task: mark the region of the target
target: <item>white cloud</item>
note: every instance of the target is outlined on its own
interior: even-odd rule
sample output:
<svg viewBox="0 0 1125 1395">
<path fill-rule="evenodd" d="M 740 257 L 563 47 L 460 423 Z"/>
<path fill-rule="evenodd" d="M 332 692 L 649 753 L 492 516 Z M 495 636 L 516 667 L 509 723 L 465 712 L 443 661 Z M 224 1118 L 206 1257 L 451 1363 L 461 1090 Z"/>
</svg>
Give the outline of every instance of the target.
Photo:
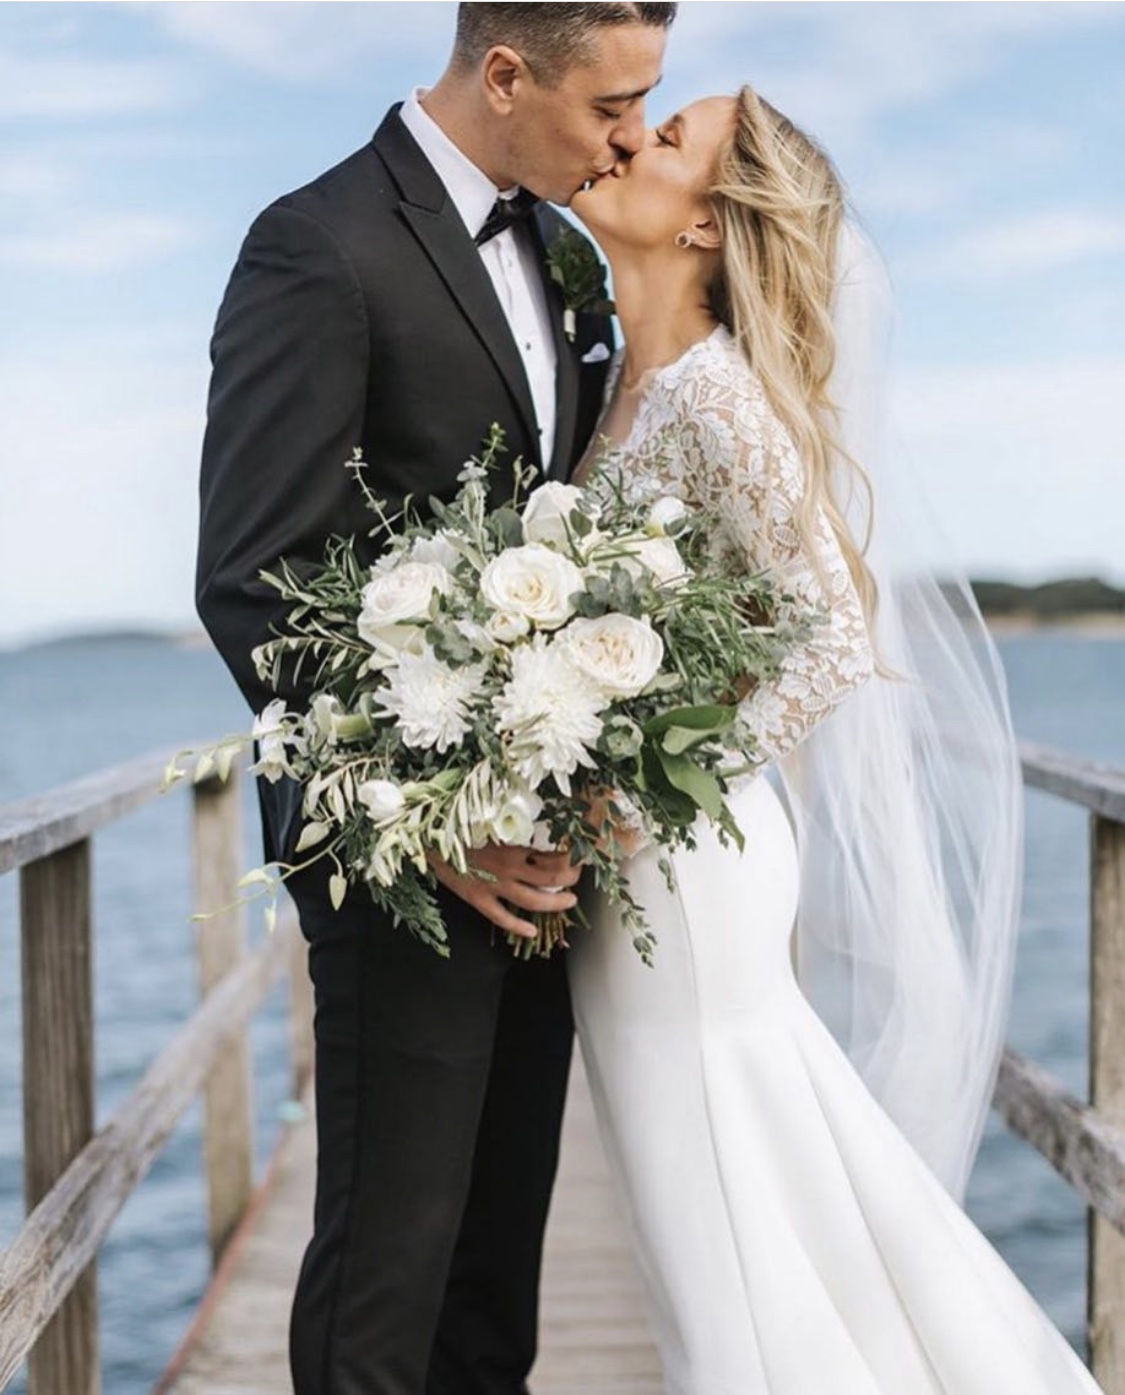
<svg viewBox="0 0 1125 1395">
<path fill-rule="evenodd" d="M 0 117 L 70 119 L 146 112 L 174 107 L 184 100 L 188 92 L 184 74 L 174 65 L 154 60 L 116 61 L 66 56 L 43 58 L 0 51 Z"/>
<path fill-rule="evenodd" d="M 697 91 L 726 90 L 746 80 L 798 121 L 813 130 L 836 151 L 863 141 L 874 123 L 934 103 L 1008 63 L 1028 45 L 1061 30 L 1123 26 L 1118 6 L 1092 3 L 854 4 L 690 4 L 682 5 L 670 44 L 668 69 L 678 88 L 695 83 Z"/>
<path fill-rule="evenodd" d="M 99 273 L 124 268 L 133 268 L 158 261 L 196 241 L 199 232 L 188 224 L 168 216 L 142 213 L 88 214 L 70 206 L 64 222 L 40 228 L 0 233 L 0 264 L 18 268 L 40 268 L 72 273 Z"/>
<path fill-rule="evenodd" d="M 237 3 L 192 3 L 188 0 L 168 0 L 145 7 L 174 39 L 216 53 L 241 66 L 281 80 L 323 83 L 374 59 L 389 66 L 398 60 L 407 61 L 412 53 L 430 50 L 436 41 L 448 49 L 454 32 L 455 6 L 451 4 Z M 409 80 L 418 81 L 435 74 L 418 73 Z"/>
<path fill-rule="evenodd" d="M 923 248 L 900 261 L 899 271 L 919 278 L 988 283 L 1010 278 L 1031 276 L 1117 253 L 1125 249 L 1125 215 L 1114 216 L 1078 209 L 1050 209 L 985 224 L 944 242 L 940 247 Z"/>
<path fill-rule="evenodd" d="M 955 558 L 977 575 L 1012 575 L 1032 579 L 1061 574 L 1098 573 L 1125 581 L 1119 521 L 1125 517 L 1125 437 L 1118 408 L 1125 376 L 1125 359 L 1108 357 L 1079 361 L 968 365 L 911 370 L 900 376 L 898 414 L 912 461 L 924 479 L 934 510 L 942 522 Z M 932 557 L 932 564 L 948 563 L 949 557 Z"/>
<path fill-rule="evenodd" d="M 78 184 L 74 171 L 59 160 L 48 157 L 39 152 L 8 150 L 0 154 L 0 199 L 35 201 L 53 200 L 70 194 Z"/>
</svg>

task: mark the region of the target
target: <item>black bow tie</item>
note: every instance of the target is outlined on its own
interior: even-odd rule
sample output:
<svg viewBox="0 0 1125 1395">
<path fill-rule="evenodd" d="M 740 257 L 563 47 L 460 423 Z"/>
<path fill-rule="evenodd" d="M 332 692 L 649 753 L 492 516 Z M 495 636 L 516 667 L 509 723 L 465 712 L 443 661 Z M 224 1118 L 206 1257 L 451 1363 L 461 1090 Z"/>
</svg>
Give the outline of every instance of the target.
<svg viewBox="0 0 1125 1395">
<path fill-rule="evenodd" d="M 482 246 L 500 233 L 527 218 L 540 200 L 528 190 L 522 188 L 513 196 L 508 198 L 498 197 L 481 228 L 475 236 L 474 241 L 477 246 Z"/>
</svg>

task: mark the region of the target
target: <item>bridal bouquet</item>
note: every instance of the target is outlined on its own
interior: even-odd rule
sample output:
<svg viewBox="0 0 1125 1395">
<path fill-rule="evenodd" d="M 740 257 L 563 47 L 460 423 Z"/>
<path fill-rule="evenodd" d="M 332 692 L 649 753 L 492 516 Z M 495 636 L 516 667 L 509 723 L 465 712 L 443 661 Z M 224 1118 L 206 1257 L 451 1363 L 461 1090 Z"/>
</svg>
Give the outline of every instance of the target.
<svg viewBox="0 0 1125 1395">
<path fill-rule="evenodd" d="M 286 775 L 302 783 L 304 823 L 295 852 L 332 863 L 329 894 L 339 907 L 350 883 L 364 885 L 378 904 L 441 954 L 449 951 L 428 859 L 435 855 L 465 873 L 473 850 L 487 842 L 560 848 L 590 867 L 597 886 L 620 904 L 640 955 L 650 958 L 654 940 L 620 870 L 625 828 L 668 851 L 692 844 L 699 812 L 718 824 L 721 836 L 742 842 L 723 795 L 755 743 L 740 723 L 738 701 L 757 682 L 770 678 L 805 626 L 777 622 L 779 595 L 765 576 L 724 574 L 705 542 L 715 520 L 691 514 L 676 497 L 631 501 L 622 480 L 600 475 L 596 491 L 550 481 L 519 503 L 531 474 L 517 466 L 513 502 L 490 511 L 485 482 L 503 441 L 495 427 L 481 457 L 465 464 L 452 502 L 430 499 L 425 521 L 408 501 L 403 515 L 389 519 L 365 482 L 362 458 L 351 463 L 384 550 L 373 567 L 360 564 L 354 540 L 333 539 L 313 576 L 283 565 L 267 579 L 292 606 L 284 630 L 254 653 L 259 676 L 277 689 L 281 673 L 311 673 L 314 694 L 306 711 L 294 712 L 277 698 L 256 718 L 251 735 L 229 739 L 204 756 L 195 776 L 226 769 L 239 749 L 258 742 L 257 772 L 273 782 Z M 538 915 L 539 939 L 508 938 L 515 953 L 546 953 L 566 939 L 566 916 Z M 263 867 L 243 880 L 276 889 L 273 875 Z"/>
</svg>

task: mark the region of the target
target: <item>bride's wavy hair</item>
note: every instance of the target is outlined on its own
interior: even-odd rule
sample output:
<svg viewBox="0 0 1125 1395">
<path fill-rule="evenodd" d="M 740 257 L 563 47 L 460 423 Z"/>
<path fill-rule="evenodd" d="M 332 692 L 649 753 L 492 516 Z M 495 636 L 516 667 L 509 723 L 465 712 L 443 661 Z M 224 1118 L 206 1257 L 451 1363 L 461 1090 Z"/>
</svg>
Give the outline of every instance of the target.
<svg viewBox="0 0 1125 1395">
<path fill-rule="evenodd" d="M 836 411 L 828 390 L 835 359 L 835 338 L 831 310 L 836 277 L 837 240 L 846 211 L 844 187 L 831 161 L 815 142 L 746 85 L 738 93 L 734 135 L 720 154 L 709 196 L 723 237 L 718 270 L 710 288 L 711 309 L 734 337 L 790 434 L 808 473 L 796 523 L 812 557 L 819 555 L 813 530 L 818 507 L 823 508 L 839 542 L 872 630 L 878 600 L 875 580 L 864 559 L 871 528 L 871 486 L 863 465 L 847 456 L 834 437 Z M 867 525 L 862 542 L 853 538 L 836 495 L 835 462 L 852 471 L 867 499 Z"/>
</svg>

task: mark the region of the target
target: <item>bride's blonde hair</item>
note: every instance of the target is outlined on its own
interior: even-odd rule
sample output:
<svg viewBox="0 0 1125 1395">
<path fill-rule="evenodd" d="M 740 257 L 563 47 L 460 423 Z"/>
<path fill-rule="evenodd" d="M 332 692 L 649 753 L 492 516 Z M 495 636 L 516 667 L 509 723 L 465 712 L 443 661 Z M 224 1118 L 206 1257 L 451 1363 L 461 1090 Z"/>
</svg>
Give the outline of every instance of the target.
<svg viewBox="0 0 1125 1395">
<path fill-rule="evenodd" d="M 848 458 L 834 439 L 835 408 L 827 391 L 835 360 L 835 337 L 831 315 L 838 235 L 845 215 L 845 193 L 833 164 L 816 143 L 746 85 L 738 93 L 734 134 L 720 156 L 710 196 L 722 237 L 719 271 L 711 287 L 712 310 L 734 337 L 791 436 L 806 470 L 806 484 L 796 522 L 811 556 L 818 556 L 813 527 L 818 507 L 823 509 L 838 539 L 871 627 L 878 601 L 875 581 L 863 557 L 869 537 L 857 544 L 846 524 L 835 491 L 834 464 L 854 472 L 869 501 L 867 536 L 870 532 L 870 483 L 861 463 Z"/>
</svg>

